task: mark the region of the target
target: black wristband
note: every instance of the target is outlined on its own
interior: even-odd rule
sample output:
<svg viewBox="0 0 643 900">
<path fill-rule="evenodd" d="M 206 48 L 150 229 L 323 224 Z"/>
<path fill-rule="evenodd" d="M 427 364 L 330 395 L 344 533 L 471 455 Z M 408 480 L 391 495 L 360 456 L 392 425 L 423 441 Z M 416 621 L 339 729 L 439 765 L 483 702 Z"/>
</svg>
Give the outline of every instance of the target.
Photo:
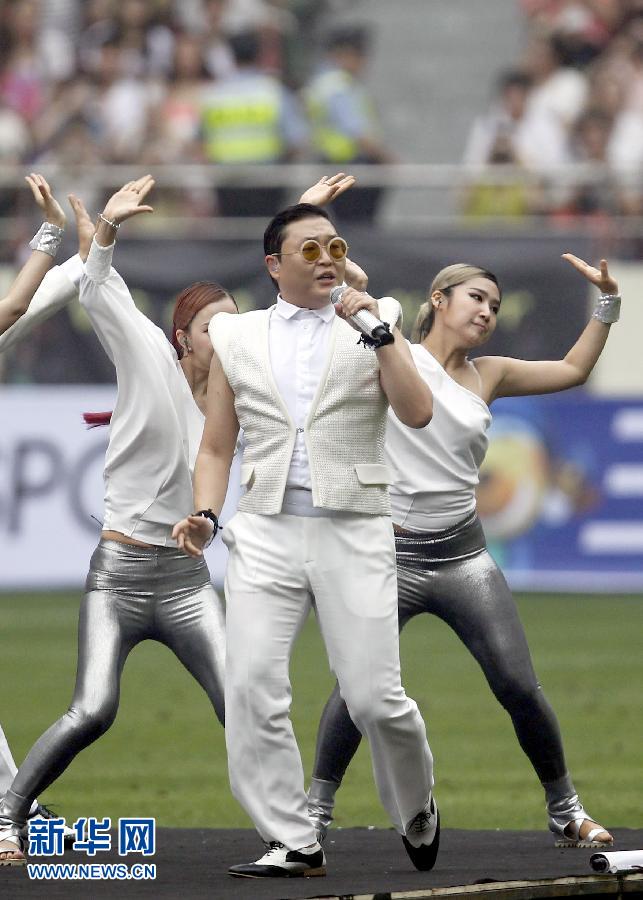
<svg viewBox="0 0 643 900">
<path fill-rule="evenodd" d="M 205 509 L 195 512 L 193 515 L 206 518 L 210 520 L 213 524 L 213 529 L 212 536 L 209 542 L 204 546 L 208 546 L 212 541 L 216 535 L 217 532 L 220 528 L 217 515 L 210 509 Z"/>
<path fill-rule="evenodd" d="M 371 336 L 362 332 L 357 343 L 369 349 L 375 350 L 394 342 L 394 335 L 390 330 L 389 324 L 385 322 L 375 330 L 376 333 Z"/>
</svg>

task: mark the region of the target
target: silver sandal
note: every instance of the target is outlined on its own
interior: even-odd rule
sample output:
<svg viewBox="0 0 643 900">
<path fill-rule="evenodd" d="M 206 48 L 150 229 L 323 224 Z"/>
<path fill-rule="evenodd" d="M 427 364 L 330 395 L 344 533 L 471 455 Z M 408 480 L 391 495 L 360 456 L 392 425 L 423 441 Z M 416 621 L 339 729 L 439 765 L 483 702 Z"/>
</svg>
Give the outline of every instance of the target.
<svg viewBox="0 0 643 900">
<path fill-rule="evenodd" d="M 26 864 L 26 858 L 24 854 L 25 846 L 25 842 L 21 836 L 19 827 L 12 824 L 0 824 L 0 854 L 9 854 L 4 856 L 0 856 L 0 866 L 22 866 Z"/>
<path fill-rule="evenodd" d="M 583 848 L 602 848 L 613 845 L 613 838 L 606 829 L 596 823 L 596 827 L 592 828 L 582 839 L 580 833 L 583 823 L 588 822 L 594 823 L 594 820 L 586 811 L 576 794 L 565 802 L 555 804 L 559 808 L 554 811 L 551 805 L 548 809 L 549 817 L 549 828 L 557 838 L 554 846 L 562 848 L 568 847 Z M 608 839 L 596 840 L 600 834 L 606 834 Z"/>
</svg>

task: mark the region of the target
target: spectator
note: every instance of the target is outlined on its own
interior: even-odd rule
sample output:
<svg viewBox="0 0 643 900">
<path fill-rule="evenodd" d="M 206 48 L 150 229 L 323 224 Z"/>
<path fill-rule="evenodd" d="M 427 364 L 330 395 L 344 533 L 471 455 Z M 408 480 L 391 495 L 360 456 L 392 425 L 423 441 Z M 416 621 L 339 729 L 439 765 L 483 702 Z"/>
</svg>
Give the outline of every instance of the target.
<svg viewBox="0 0 643 900">
<path fill-rule="evenodd" d="M 481 179 L 470 184 L 465 192 L 464 211 L 466 215 L 478 218 L 509 217 L 522 217 L 532 212 L 533 203 L 530 198 L 530 187 L 524 178 L 513 179 Z M 490 165 L 519 166 L 519 161 L 509 135 L 498 131 L 489 150 L 486 163 Z"/>
<path fill-rule="evenodd" d="M 245 32 L 230 37 L 230 43 L 238 69 L 233 74 L 210 87 L 204 95 L 202 106 L 202 121 L 205 155 L 208 161 L 218 164 L 270 164 L 292 160 L 301 152 L 306 135 L 305 123 L 298 109 L 294 98 L 277 79 L 264 73 L 258 68 L 259 42 L 256 32 Z M 219 214 L 226 216 L 268 216 L 283 205 L 284 187 L 244 188 L 236 186 L 220 187 L 218 191 Z"/>
<path fill-rule="evenodd" d="M 20 115 L 0 99 L 0 164 L 4 165 L 20 163 L 21 159 L 27 156 L 31 147 L 31 136 L 30 132 Z M 0 216 L 11 216 L 15 214 L 20 200 L 20 190 L 9 186 L 1 186 L 0 191 Z"/>
<path fill-rule="evenodd" d="M 87 0 L 83 4 L 83 23 L 79 37 L 78 50 L 79 67 L 81 72 L 93 75 L 97 73 L 100 67 L 102 47 L 107 43 L 116 39 L 117 33 L 117 23 L 114 15 L 115 11 L 115 0 Z"/>
<path fill-rule="evenodd" d="M 607 154 L 613 120 L 607 113 L 601 110 L 589 109 L 581 115 L 575 126 L 572 138 L 572 149 L 575 162 L 592 165 L 587 182 L 575 186 L 570 193 L 569 200 L 558 213 L 558 218 L 564 216 L 602 218 L 613 216 L 619 212 L 618 195 L 613 177 L 608 168 Z"/>
<path fill-rule="evenodd" d="M 127 75 L 137 78 L 152 75 L 167 75 L 171 67 L 174 48 L 174 36 L 160 10 L 145 0 L 121 0 L 117 16 L 118 40 L 122 50 L 124 71 Z"/>
<path fill-rule="evenodd" d="M 40 0 L 38 10 L 40 37 L 39 43 L 46 71 L 55 82 L 66 81 L 74 77 L 76 73 L 76 55 L 75 46 L 80 25 L 80 0 Z"/>
<path fill-rule="evenodd" d="M 609 162 L 619 178 L 619 187 L 622 210 L 626 215 L 643 216 L 643 191 L 641 187 L 641 173 L 643 169 L 643 41 L 633 49 L 631 60 L 633 65 L 632 76 L 624 96 L 624 102 L 616 117 L 607 153 Z"/>
<path fill-rule="evenodd" d="M 20 115 L 5 103 L 0 100 L 0 162 L 4 164 L 17 164 L 28 155 L 31 145 L 31 139 L 29 130 Z"/>
<path fill-rule="evenodd" d="M 0 80 L 0 98 L 20 115 L 27 125 L 31 126 L 45 106 L 47 80 L 49 75 L 44 66 L 39 46 L 38 21 L 38 6 L 35 0 L 19 0 L 6 8 L 6 30 L 2 42 L 3 65 Z"/>
<path fill-rule="evenodd" d="M 569 65 L 565 53 L 564 43 L 556 36 L 534 34 L 529 43 L 526 55 L 526 68 L 533 80 L 533 86 L 529 100 L 529 113 L 536 115 L 548 116 L 569 132 L 583 109 L 588 96 L 588 83 L 585 75 Z"/>
<path fill-rule="evenodd" d="M 196 34 L 180 33 L 175 38 L 172 69 L 167 80 L 162 82 L 160 97 L 150 118 L 151 128 L 144 158 L 148 163 L 187 163 L 201 161 L 201 109 L 203 93 L 210 82 L 205 66 L 202 41 Z"/>
<path fill-rule="evenodd" d="M 99 65 L 93 97 L 88 105 L 86 114 L 95 136 L 102 147 L 104 160 L 108 162 L 129 162 L 140 157 L 148 126 L 149 114 L 153 99 L 151 87 L 144 79 L 136 79 L 125 74 L 123 52 L 119 43 L 110 40 L 101 47 L 99 55 Z"/>
<path fill-rule="evenodd" d="M 370 40 L 365 27 L 351 26 L 332 31 L 327 40 L 327 54 L 321 69 L 305 90 L 307 106 L 313 129 L 313 144 L 315 155 L 333 171 L 361 164 L 380 164 L 394 162 L 394 157 L 385 147 L 380 134 L 380 126 L 373 102 L 362 80 L 369 56 Z M 381 187 L 354 188 L 334 201 L 334 210 L 338 218 L 370 222 L 375 218 L 382 196 Z"/>
<path fill-rule="evenodd" d="M 505 145 L 505 153 L 516 164 L 532 170 L 545 170 L 569 161 L 567 135 L 557 119 L 533 108 L 529 102 L 533 79 L 519 68 L 503 72 L 498 80 L 496 100 L 489 111 L 475 119 L 466 142 L 463 162 L 470 165 L 482 165 L 492 162 L 492 155 L 498 155 L 498 143 Z"/>
<path fill-rule="evenodd" d="M 254 29 L 259 36 L 260 48 L 259 59 L 261 68 L 280 77 L 284 77 L 284 39 L 296 30 L 296 18 L 285 8 L 288 4 L 280 0 L 229 0 L 225 5 L 223 17 L 223 26 L 228 34 L 235 34 Z"/>
<path fill-rule="evenodd" d="M 523 0 L 522 5 L 532 21 L 540 27 L 559 38 L 565 47 L 568 63 L 574 66 L 584 67 L 599 55 L 607 45 L 612 34 L 618 25 L 622 14 L 622 0 Z"/>
</svg>

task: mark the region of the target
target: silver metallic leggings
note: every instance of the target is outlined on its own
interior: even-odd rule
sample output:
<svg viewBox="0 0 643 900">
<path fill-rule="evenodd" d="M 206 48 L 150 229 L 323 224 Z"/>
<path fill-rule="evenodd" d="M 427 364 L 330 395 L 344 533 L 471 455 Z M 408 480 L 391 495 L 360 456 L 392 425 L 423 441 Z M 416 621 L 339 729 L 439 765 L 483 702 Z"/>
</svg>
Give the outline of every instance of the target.
<svg viewBox="0 0 643 900">
<path fill-rule="evenodd" d="M 224 722 L 225 619 L 220 601 L 210 582 L 208 569 L 204 559 L 195 560 L 176 548 L 164 547 L 145 548 L 102 539 L 92 556 L 79 618 L 77 678 L 73 697 L 68 711 L 44 733 L 32 747 L 0 805 L 0 817 L 22 825 L 33 799 L 52 783 L 67 767 L 76 755 L 106 731 L 114 721 L 118 707 L 121 675 L 126 658 L 135 645 L 146 639 L 159 641 L 170 648 L 207 693 L 219 720 Z"/>
<path fill-rule="evenodd" d="M 567 773 L 557 719 L 536 678 L 523 628 L 512 596 L 504 577 L 486 550 L 485 538 L 477 516 L 473 515 L 444 532 L 396 536 L 400 630 L 413 617 L 424 612 L 436 615 L 451 627 L 479 663 L 494 694 L 510 715 L 518 740 L 542 783 L 552 782 Z M 319 729 L 313 777 L 339 785 L 362 737 L 353 723 L 336 686 L 323 712 Z"/>
</svg>

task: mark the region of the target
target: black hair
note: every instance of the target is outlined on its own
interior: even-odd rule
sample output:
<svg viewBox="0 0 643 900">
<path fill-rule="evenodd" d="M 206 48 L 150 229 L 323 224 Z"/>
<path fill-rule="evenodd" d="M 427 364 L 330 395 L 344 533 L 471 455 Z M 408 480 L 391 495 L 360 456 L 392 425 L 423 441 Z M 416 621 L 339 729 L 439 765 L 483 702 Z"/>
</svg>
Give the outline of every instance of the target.
<svg viewBox="0 0 643 900">
<path fill-rule="evenodd" d="M 369 52 L 371 44 L 371 33 L 368 27 L 356 24 L 357 25 L 345 25 L 339 26 L 331 31 L 327 34 L 324 42 L 327 49 L 331 51 L 337 49 L 349 48 L 365 55 Z"/>
<path fill-rule="evenodd" d="M 525 71 L 521 69 L 508 69 L 501 73 L 497 81 L 498 90 L 502 92 L 512 87 L 519 87 L 528 90 L 533 84 L 533 78 Z"/>
<path fill-rule="evenodd" d="M 256 31 L 249 30 L 233 34 L 228 37 L 228 44 L 237 64 L 244 65 L 248 65 L 254 63 L 259 59 L 261 47 L 259 35 Z"/>
<path fill-rule="evenodd" d="M 266 228 L 264 234 L 264 255 L 279 254 L 283 244 L 285 231 L 288 225 L 294 222 L 309 218 L 322 218 L 331 221 L 327 213 L 319 207 L 308 203 L 300 203 L 286 208 L 273 217 Z"/>
</svg>

